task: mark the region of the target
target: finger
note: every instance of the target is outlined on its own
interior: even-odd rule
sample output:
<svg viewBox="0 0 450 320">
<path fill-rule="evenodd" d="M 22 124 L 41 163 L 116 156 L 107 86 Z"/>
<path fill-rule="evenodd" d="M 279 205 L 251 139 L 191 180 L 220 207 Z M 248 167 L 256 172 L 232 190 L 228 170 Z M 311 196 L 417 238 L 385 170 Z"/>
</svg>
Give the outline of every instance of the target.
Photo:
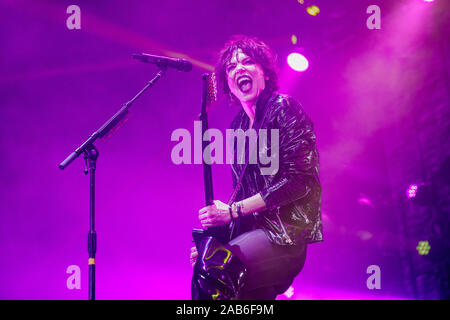
<svg viewBox="0 0 450 320">
<path fill-rule="evenodd" d="M 202 227 L 206 228 L 210 226 L 209 222 L 203 222 L 201 223 Z"/>
<path fill-rule="evenodd" d="M 205 213 L 200 215 L 199 214 L 199 219 L 202 220 L 210 218 L 210 214 L 209 213 Z"/>
<path fill-rule="evenodd" d="M 213 206 L 214 205 L 211 205 L 204 207 L 199 210 L 199 214 L 207 212 L 211 210 Z"/>
<path fill-rule="evenodd" d="M 210 215 L 206 215 L 208 216 L 205 216 L 199 219 L 202 224 L 206 224 L 210 225 L 215 223 L 215 217 Z"/>
<path fill-rule="evenodd" d="M 209 221 L 204 221 L 201 223 L 204 228 L 206 228 L 214 226 L 212 222 L 208 220 Z"/>
</svg>

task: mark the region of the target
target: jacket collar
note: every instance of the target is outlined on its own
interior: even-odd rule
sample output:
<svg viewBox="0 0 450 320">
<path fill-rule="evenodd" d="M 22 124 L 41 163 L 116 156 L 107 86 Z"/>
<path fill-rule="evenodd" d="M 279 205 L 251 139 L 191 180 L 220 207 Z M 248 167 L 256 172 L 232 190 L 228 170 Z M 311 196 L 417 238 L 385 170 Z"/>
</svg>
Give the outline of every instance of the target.
<svg viewBox="0 0 450 320">
<path fill-rule="evenodd" d="M 263 118 L 267 108 L 269 107 L 269 103 L 268 103 L 270 99 L 274 95 L 275 91 L 266 89 L 264 89 L 257 99 L 256 103 L 255 112 L 255 121 L 253 127 L 254 128 L 258 128 L 262 119 Z M 249 119 L 241 105 L 241 109 L 239 113 L 240 117 L 240 128 L 244 127 L 248 128 L 249 124 Z"/>
<path fill-rule="evenodd" d="M 255 112 L 255 124 L 262 120 L 263 115 L 264 117 L 265 112 L 268 107 L 268 102 L 269 100 L 272 96 L 274 92 L 275 91 L 271 90 L 265 88 L 258 98 L 256 103 Z"/>
</svg>

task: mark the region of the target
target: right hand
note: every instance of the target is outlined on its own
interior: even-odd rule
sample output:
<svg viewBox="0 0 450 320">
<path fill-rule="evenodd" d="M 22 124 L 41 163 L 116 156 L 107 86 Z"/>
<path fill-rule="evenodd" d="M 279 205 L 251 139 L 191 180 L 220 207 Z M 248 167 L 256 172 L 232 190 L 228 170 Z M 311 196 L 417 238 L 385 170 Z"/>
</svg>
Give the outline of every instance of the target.
<svg viewBox="0 0 450 320">
<path fill-rule="evenodd" d="M 195 264 L 198 256 L 197 248 L 196 247 L 193 247 L 191 248 L 190 261 L 193 268 Z"/>
<path fill-rule="evenodd" d="M 199 219 L 201 223 L 203 228 L 215 227 L 224 225 L 230 222 L 231 219 L 229 211 L 230 206 L 218 200 L 214 200 L 212 205 L 207 206 L 199 210 Z"/>
</svg>

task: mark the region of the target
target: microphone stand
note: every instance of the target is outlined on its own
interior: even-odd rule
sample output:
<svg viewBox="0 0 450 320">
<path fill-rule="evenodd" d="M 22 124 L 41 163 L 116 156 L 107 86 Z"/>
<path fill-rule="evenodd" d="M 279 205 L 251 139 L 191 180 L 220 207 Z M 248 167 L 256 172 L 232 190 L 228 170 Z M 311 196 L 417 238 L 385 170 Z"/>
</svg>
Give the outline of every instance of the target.
<svg viewBox="0 0 450 320">
<path fill-rule="evenodd" d="M 100 128 L 96 131 L 79 147 L 67 157 L 64 161 L 59 164 L 59 168 L 63 170 L 78 157 L 83 153 L 90 175 L 90 218 L 88 238 L 89 268 L 89 300 L 95 300 L 95 258 L 97 243 L 97 237 L 95 229 L 95 178 L 96 162 L 99 155 L 98 149 L 92 144 L 99 138 L 101 138 L 115 127 L 126 115 L 131 104 L 149 88 L 153 86 L 163 75 L 168 67 L 159 65 L 160 70 L 154 78 L 148 82 L 148 84 L 132 99 L 123 105 L 123 107 Z M 86 175 L 88 172 L 87 167 L 84 172 Z"/>
</svg>

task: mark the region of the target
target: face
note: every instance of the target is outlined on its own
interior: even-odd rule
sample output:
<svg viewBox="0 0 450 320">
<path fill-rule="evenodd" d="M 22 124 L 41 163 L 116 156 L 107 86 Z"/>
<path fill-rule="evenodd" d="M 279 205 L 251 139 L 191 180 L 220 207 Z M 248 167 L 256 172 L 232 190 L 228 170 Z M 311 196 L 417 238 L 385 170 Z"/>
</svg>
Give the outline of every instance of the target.
<svg viewBox="0 0 450 320">
<path fill-rule="evenodd" d="M 244 53 L 239 49 L 234 51 L 230 60 L 226 66 L 227 83 L 232 94 L 233 94 L 243 103 L 255 103 L 258 97 L 265 87 L 265 81 L 267 78 L 264 74 L 263 68 L 249 56 Z"/>
</svg>

